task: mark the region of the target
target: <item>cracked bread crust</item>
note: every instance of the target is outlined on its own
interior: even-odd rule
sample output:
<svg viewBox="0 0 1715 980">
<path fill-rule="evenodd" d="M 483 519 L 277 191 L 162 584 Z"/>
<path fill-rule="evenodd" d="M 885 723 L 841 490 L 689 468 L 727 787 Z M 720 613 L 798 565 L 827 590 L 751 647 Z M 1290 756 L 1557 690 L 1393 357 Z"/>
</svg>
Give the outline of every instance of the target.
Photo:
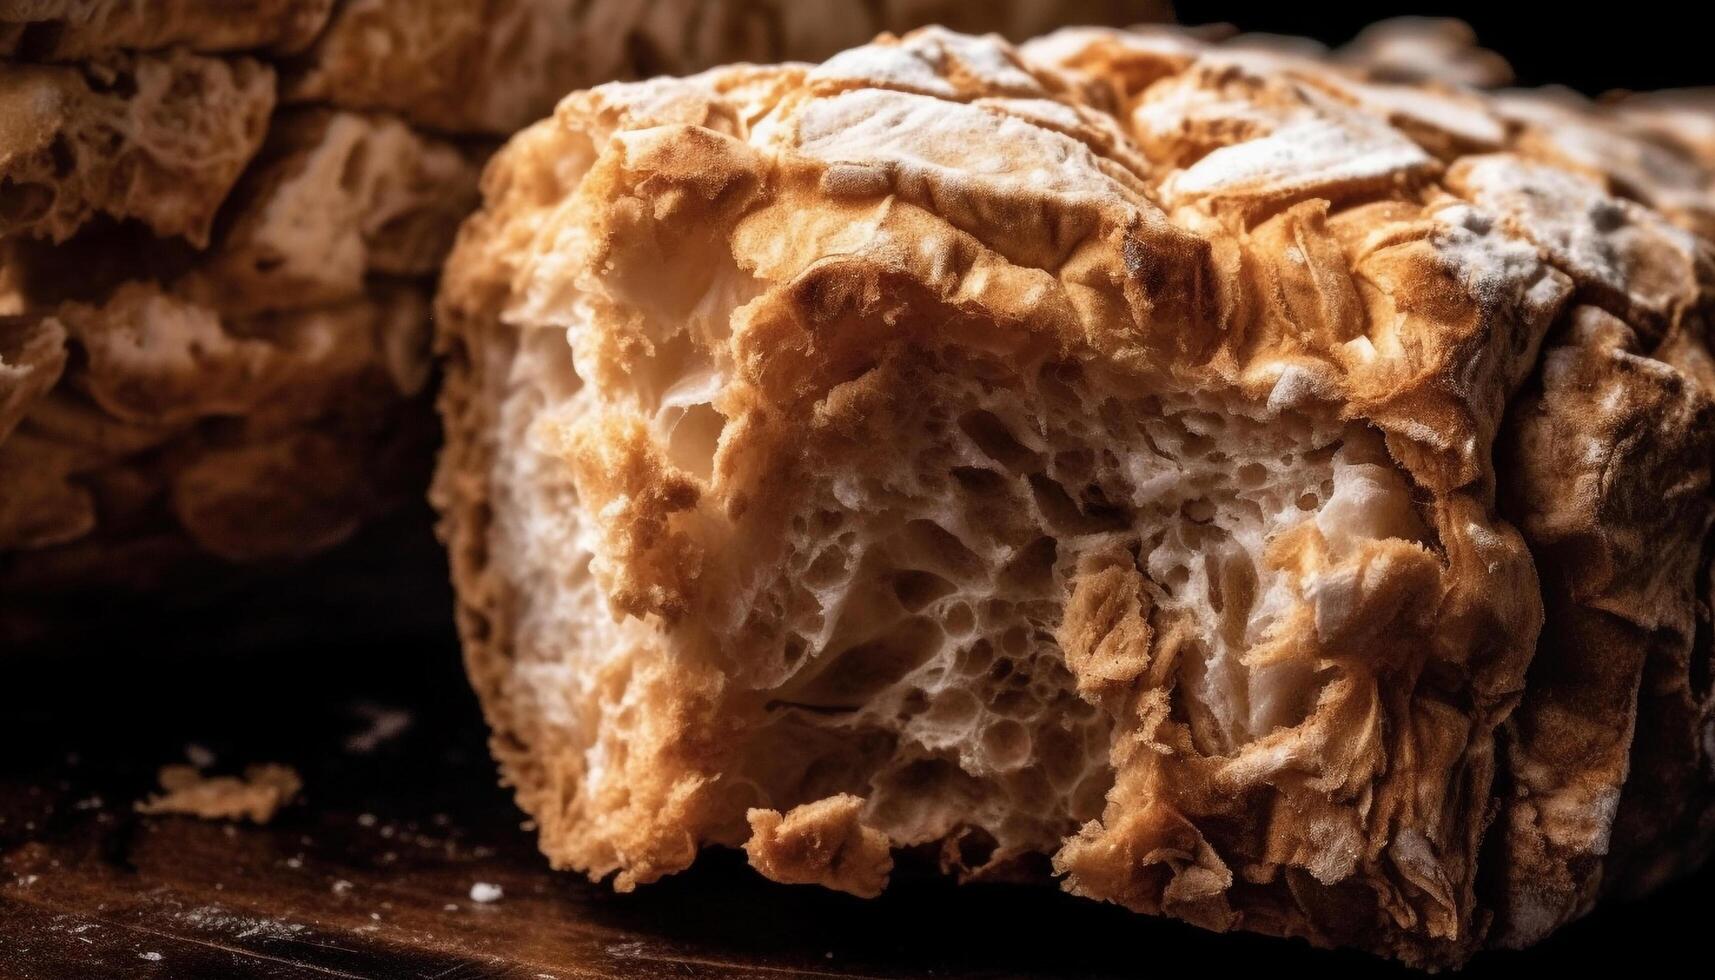
<svg viewBox="0 0 1715 980">
<path fill-rule="evenodd" d="M 1692 210 L 1654 211 L 1635 189 L 1550 157 L 1536 125 L 1497 101 L 1442 84 L 1397 85 L 1274 49 L 1226 49 L 1172 33 L 1065 32 L 1022 47 L 931 30 L 843 53 L 816 67 L 741 68 L 576 93 L 497 155 L 447 269 L 439 304 L 448 440 L 436 482 L 471 674 L 495 731 L 493 748 L 552 861 L 628 888 L 688 865 L 707 842 L 768 850 L 742 815 L 861 799 L 860 824 L 902 847 L 981 839 L 984 853 L 952 867 L 978 877 L 1048 854 L 1068 890 L 1220 929 L 1242 928 L 1356 946 L 1421 964 L 1459 963 L 1486 940 L 1526 942 L 1587 908 L 1610 864 L 1618 881 L 1654 881 L 1707 848 L 1707 590 L 1710 254 Z M 1670 813 L 1626 806 L 1627 771 L 1672 783 Z M 1646 559 L 1638 544 L 1666 539 L 1671 561 Z"/>
</svg>

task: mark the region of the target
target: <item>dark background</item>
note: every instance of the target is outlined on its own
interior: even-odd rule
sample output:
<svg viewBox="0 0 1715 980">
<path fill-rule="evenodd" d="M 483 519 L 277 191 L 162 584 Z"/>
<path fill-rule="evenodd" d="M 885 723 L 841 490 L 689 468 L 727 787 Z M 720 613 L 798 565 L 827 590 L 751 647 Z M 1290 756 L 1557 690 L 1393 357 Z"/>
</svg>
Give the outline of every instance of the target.
<svg viewBox="0 0 1715 980">
<path fill-rule="evenodd" d="M 1547 3 L 1495 0 L 1485 3 L 1424 4 L 1280 2 L 1203 2 L 1180 0 L 1174 4 L 1182 23 L 1229 22 L 1244 30 L 1309 36 L 1332 46 L 1346 42 L 1365 25 L 1391 16 L 1414 15 L 1460 18 L 1473 26 L 1481 45 L 1501 53 L 1512 65 L 1520 85 L 1565 84 L 1593 95 L 1613 89 L 1646 89 L 1715 85 L 1715 47 L 1711 33 L 1711 5 L 1700 0 L 1674 3 L 1652 0 L 1599 4 L 1564 2 Z"/>
<path fill-rule="evenodd" d="M 1223 937 L 1038 890 L 992 886 L 961 889 L 908 873 L 878 902 L 762 883 L 731 855 L 711 855 L 696 870 L 625 897 L 545 869 L 485 754 L 483 724 L 460 670 L 443 559 L 430 534 L 427 507 L 414 505 L 283 580 L 236 582 L 194 618 L 97 600 L 80 615 L 87 630 L 73 643 L 9 653 L 0 685 L 0 979 L 139 976 L 169 978 L 661 976 L 1124 977 L 1175 971 L 1313 970 L 1329 976 L 1406 974 L 1365 956 L 1240 935 Z M 1183 23 L 1230 22 L 1244 30 L 1307 35 L 1337 46 L 1373 20 L 1404 13 L 1462 17 L 1515 67 L 1519 84 L 1565 83 L 1587 92 L 1715 84 L 1714 36 L 1690 4 L 1633 2 L 1599 13 L 1499 1 L 1431 6 L 1179 2 Z M 1608 907 L 1528 953 L 1486 953 L 1469 974 L 1651 968 L 1704 960 L 1715 903 L 1715 871 L 1707 870 L 1645 901 Z M 129 805 L 149 791 L 156 766 L 181 760 L 188 742 L 213 751 L 222 770 L 264 760 L 292 763 L 306 776 L 305 801 L 260 830 L 135 816 Z M 406 727 L 367 752 L 348 744 L 378 710 L 403 713 Z M 478 879 L 506 884 L 503 902 L 479 909 L 466 896 Z"/>
</svg>

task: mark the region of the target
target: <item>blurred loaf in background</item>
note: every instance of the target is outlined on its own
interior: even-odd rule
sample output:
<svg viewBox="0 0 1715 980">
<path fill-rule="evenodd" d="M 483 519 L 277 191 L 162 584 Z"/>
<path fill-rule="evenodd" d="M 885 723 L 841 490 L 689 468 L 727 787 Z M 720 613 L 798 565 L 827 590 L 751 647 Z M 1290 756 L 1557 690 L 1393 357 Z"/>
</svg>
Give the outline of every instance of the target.
<svg viewBox="0 0 1715 980">
<path fill-rule="evenodd" d="M 1124 23 L 1160 18 L 1163 5 L 1149 2 L 919 2 L 618 0 L 0 0 L 0 484 L 0 642 L 35 635 L 89 608 L 85 594 L 148 594 L 229 568 L 289 562 L 327 549 L 403 499 L 420 497 L 436 433 L 424 390 L 430 385 L 428 296 L 457 224 L 474 206 L 482 162 L 507 134 L 547 114 L 565 92 L 612 79 L 687 72 L 730 61 L 817 58 L 877 35 L 935 21 L 1022 38 L 1066 22 Z"/>
</svg>

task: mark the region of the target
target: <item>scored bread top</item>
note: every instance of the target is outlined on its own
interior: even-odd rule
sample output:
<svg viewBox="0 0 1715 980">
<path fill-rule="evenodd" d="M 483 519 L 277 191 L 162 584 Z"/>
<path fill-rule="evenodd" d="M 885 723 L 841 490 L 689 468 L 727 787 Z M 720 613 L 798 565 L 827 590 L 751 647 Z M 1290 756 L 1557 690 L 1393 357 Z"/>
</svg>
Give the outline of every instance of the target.
<svg viewBox="0 0 1715 980">
<path fill-rule="evenodd" d="M 1468 92 L 1363 82 L 1316 63 L 1254 52 L 1230 53 L 1175 36 L 1063 32 L 1014 52 L 993 42 L 922 31 L 907 41 L 856 49 L 815 68 L 728 69 L 685 80 L 602 87 L 566 100 L 557 119 L 521 134 L 491 173 L 487 206 L 452 275 L 506 275 L 517 322 L 541 321 L 567 257 L 555 234 L 580 229 L 581 261 L 608 263 L 602 288 L 620 301 L 662 307 L 657 273 L 720 234 L 748 271 L 766 280 L 846 293 L 895 274 L 925 285 L 943 302 L 979 308 L 1056 350 L 1090 349 L 1140 372 L 1219 381 L 1280 405 L 1319 399 L 1375 421 L 1421 481 L 1444 491 L 1478 480 L 1502 399 L 1534 362 L 1535 342 L 1575 287 L 1657 332 L 1707 297 L 1709 256 L 1692 235 L 1581 174 L 1508 152 L 1505 144 L 1528 143 L 1519 121 Z M 518 173 L 552 180 L 566 145 L 604 150 L 595 176 L 561 188 L 530 186 Z M 676 191 L 645 216 L 632 214 L 641 187 Z M 485 227 L 507 227 L 505 239 L 480 237 Z M 782 375 L 801 368 L 773 351 Z"/>
<path fill-rule="evenodd" d="M 974 831 L 996 846 L 979 871 L 1032 851 L 1049 854 L 1070 890 L 1218 928 L 1243 927 L 1363 946 L 1419 962 L 1458 962 L 1485 934 L 1524 942 L 1587 907 L 1617 803 L 1626 750 L 1581 762 L 1569 747 L 1614 729 L 1602 713 L 1495 736 L 1528 687 L 1544 598 L 1528 544 L 1572 537 L 1592 501 L 1516 493 L 1524 538 L 1497 511 L 1497 460 L 1584 473 L 1623 457 L 1623 420 L 1670 405 L 1676 424 L 1640 470 L 1595 478 L 1621 514 L 1667 485 L 1684 505 L 1683 549 L 1643 591 L 1613 584 L 1549 599 L 1631 620 L 1668 605 L 1681 626 L 1707 521 L 1709 372 L 1704 330 L 1715 273 L 1695 202 L 1634 164 L 1645 150 L 1701 174 L 1694 150 L 1583 105 L 1560 107 L 1614 141 L 1576 164 L 1520 103 L 1438 83 L 1394 84 L 1269 46 L 1220 47 L 1181 34 L 1069 30 L 1023 46 L 929 29 L 843 53 L 818 66 L 742 67 L 575 93 L 496 156 L 443 278 L 439 323 L 452 357 L 443 403 L 450 439 L 438 479 L 472 673 L 496 731 L 495 750 L 554 861 L 629 885 L 681 869 L 704 841 L 746 844 L 764 873 L 867 893 L 886 872 L 868 830 L 899 846 L 942 842 L 948 867 Z M 839 699 L 874 679 L 802 664 L 849 654 L 797 608 L 830 595 L 815 549 L 899 501 L 879 475 L 914 466 L 922 500 L 985 493 L 1039 464 L 1061 486 L 1123 486 L 1128 499 L 1067 500 L 1032 473 L 1017 505 L 966 517 L 909 520 L 891 540 L 943 574 L 894 581 L 899 647 L 968 629 L 969 607 L 927 627 L 920 611 L 993 553 L 1006 569 L 986 579 L 1048 638 L 1063 684 L 1050 722 L 997 721 L 972 740 L 939 738 L 904 695 L 881 710 Z M 932 492 L 939 423 L 912 404 L 995 405 L 996 390 L 1022 392 L 1021 429 L 985 409 L 960 416 L 961 445 L 984 456 Z M 1532 380 L 1548 337 L 1560 359 L 1596 377 L 1639 358 L 1668 382 L 1608 385 L 1598 406 L 1560 375 Z M 874 867 L 781 858 L 780 829 L 833 825 Z M 1581 692 L 1550 661 L 1539 721 L 1637 685 L 1636 670 Z M 1319 493 L 1256 496 L 1284 467 L 1327 476 Z M 1158 564 L 1134 529 L 1157 520 L 1188 565 Z M 1211 523 L 1238 543 L 1246 573 L 1216 569 Z M 1020 584 L 1035 532 L 1048 542 L 1041 582 Z M 845 743 L 824 740 L 836 707 L 863 720 Z M 1660 740 L 1663 765 L 1696 768 L 1674 730 Z M 854 746 L 879 729 L 898 739 L 881 763 Z M 1506 406 L 1524 390 L 1536 415 L 1513 424 Z M 1642 557 L 1598 539 L 1624 570 Z M 1177 435 L 1138 434 L 1166 412 Z M 1048 746 L 1084 738 L 1063 767 Z M 1606 316 L 1630 334 L 1574 327 Z M 861 774 L 856 786 L 824 776 L 844 765 Z M 1042 527 L 995 545 L 1034 514 Z M 1492 854 L 1516 874 L 1482 872 Z M 1572 627 L 1568 648 L 1595 649 Z"/>
</svg>

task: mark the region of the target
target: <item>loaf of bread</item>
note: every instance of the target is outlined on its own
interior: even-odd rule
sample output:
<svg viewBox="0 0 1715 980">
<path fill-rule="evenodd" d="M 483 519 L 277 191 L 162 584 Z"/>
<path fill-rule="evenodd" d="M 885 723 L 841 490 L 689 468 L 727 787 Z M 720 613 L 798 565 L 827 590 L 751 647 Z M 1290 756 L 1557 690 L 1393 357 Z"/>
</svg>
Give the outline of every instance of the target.
<svg viewBox="0 0 1715 980">
<path fill-rule="evenodd" d="M 202 555 L 245 564 L 302 557 L 341 540 L 398 499 L 416 496 L 427 477 L 434 424 L 428 400 L 428 299 L 457 225 L 476 204 L 477 171 L 499 137 L 544 114 L 571 87 L 749 58 L 808 57 L 951 14 L 966 25 L 1026 36 L 1070 17 L 1116 23 L 1160 13 L 1152 0 L 1008 0 L 976 8 L 943 2 L 556 0 L 0 0 L 0 552 L 0 644 L 53 618 L 15 612 L 73 588 L 166 585 L 169 571 Z"/>
<path fill-rule="evenodd" d="M 1714 425 L 1708 163 L 1664 115 L 1537 94 L 1486 95 L 1359 51 L 1329 60 L 1277 42 L 1223 45 L 1172 32 L 1067 31 L 1024 45 L 930 29 L 840 53 L 819 65 L 747 66 L 573 93 L 496 155 L 444 272 L 437 310 L 447 442 L 436 479 L 469 669 L 493 729 L 492 748 L 552 863 L 628 889 L 690 866 L 704 845 L 742 846 L 763 875 L 873 895 L 903 854 L 964 878 L 1054 878 L 1069 892 L 1191 922 L 1359 947 L 1419 965 L 1456 965 L 1485 945 L 1532 943 L 1609 893 L 1642 891 L 1701 861 L 1713 842 L 1709 541 Z"/>
</svg>

